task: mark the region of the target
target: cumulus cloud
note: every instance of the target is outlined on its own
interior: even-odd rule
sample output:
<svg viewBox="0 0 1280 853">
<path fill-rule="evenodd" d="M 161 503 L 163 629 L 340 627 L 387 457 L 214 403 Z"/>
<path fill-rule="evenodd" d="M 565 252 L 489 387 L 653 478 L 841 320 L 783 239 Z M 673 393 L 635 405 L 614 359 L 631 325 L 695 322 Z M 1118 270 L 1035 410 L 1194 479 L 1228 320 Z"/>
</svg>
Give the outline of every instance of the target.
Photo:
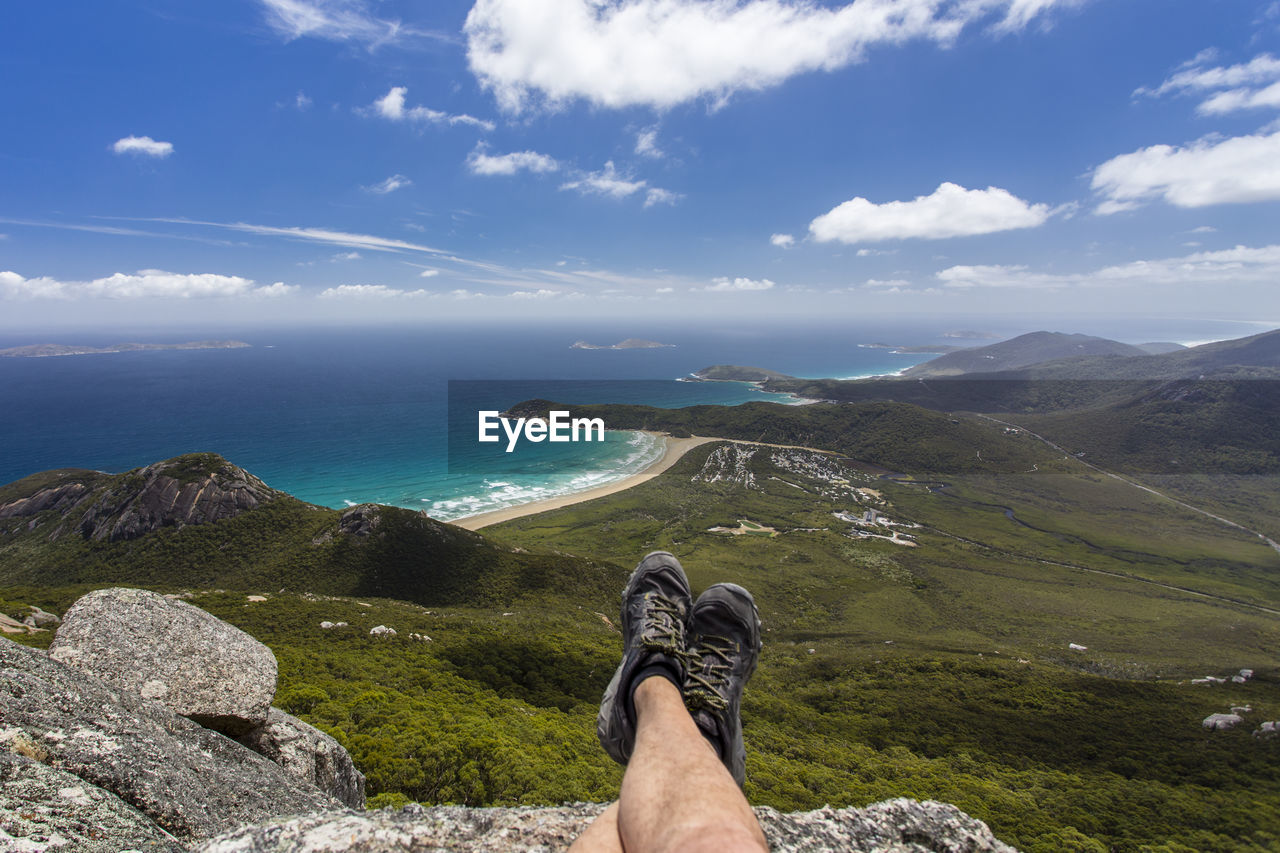
<svg viewBox="0 0 1280 853">
<path fill-rule="evenodd" d="M 1132 209 L 1149 200 L 1161 199 L 1177 207 L 1192 208 L 1217 204 L 1270 201 L 1280 199 L 1280 131 L 1269 135 L 1253 135 L 1223 139 L 1206 137 L 1185 147 L 1156 145 L 1115 157 L 1097 168 L 1092 175 L 1092 188 L 1104 198 L 1095 211 L 1104 215 Z"/>
<path fill-rule="evenodd" d="M 280 282 L 264 287 L 256 287 L 253 280 L 241 277 L 212 274 L 180 274 L 157 270 L 143 270 L 133 274 L 118 273 L 89 281 L 62 281 L 50 277 L 26 278 L 13 271 L 0 272 L 0 295 L 7 299 L 66 299 L 95 298 L 118 299 L 239 297 L 246 296 L 280 296 L 295 292 L 298 288 Z"/>
<path fill-rule="evenodd" d="M 1052 210 L 1045 204 L 1029 204 L 1000 187 L 989 187 L 985 190 L 968 190 L 954 183 L 944 182 L 931 195 L 918 197 L 911 201 L 895 201 L 877 204 L 859 196 L 845 202 L 810 222 L 810 235 L 819 242 L 858 243 L 910 238 L 933 239 L 976 235 L 1039 226 L 1049 218 Z"/>
<path fill-rule="evenodd" d="M 388 194 L 404 187 L 411 186 L 413 181 L 402 175 L 396 174 L 372 186 L 364 187 L 365 190 L 372 193 L 382 195 Z"/>
<path fill-rule="evenodd" d="M 518 112 L 534 101 L 554 106 L 578 99 L 613 108 L 641 105 L 663 109 L 706 96 L 720 101 L 737 91 L 767 89 L 799 73 L 840 68 L 861 59 L 869 47 L 918 39 L 949 45 L 968 23 L 994 19 L 1000 31 L 1017 31 L 1052 8 L 1072 4 L 1070 0 L 862 0 L 831 8 L 803 0 L 627 0 L 477 0 L 465 21 L 469 65 L 483 87 L 492 91 L 503 109 Z"/>
<path fill-rule="evenodd" d="M 137 137 L 132 135 L 118 140 L 111 146 L 114 153 L 163 158 L 170 156 L 175 149 L 171 142 L 157 141 L 148 136 Z"/>
<path fill-rule="evenodd" d="M 526 171 L 538 174 L 553 172 L 559 170 L 559 163 L 552 157 L 529 150 L 498 155 L 488 154 L 484 146 L 478 146 L 469 154 L 466 162 L 468 170 L 474 175 L 493 176 L 501 175 L 506 176 L 513 175 L 521 171 Z"/>
<path fill-rule="evenodd" d="M 1220 286 L 1236 284 L 1272 283 L 1280 277 L 1280 244 L 1256 248 L 1238 246 L 1232 249 L 1196 253 L 1176 258 L 1140 260 L 1081 273 L 1057 274 L 1037 272 L 1021 265 L 958 265 L 939 271 L 936 276 L 943 286 L 953 288 L 995 288 L 1056 289 L 1079 286 L 1174 286 L 1183 285 Z"/>
<path fill-rule="evenodd" d="M 451 114 L 422 106 L 406 107 L 407 86 L 391 87 L 387 94 L 373 103 L 365 112 L 391 121 L 400 122 L 405 121 L 419 124 L 454 125 L 466 125 L 476 127 L 486 131 L 492 131 L 495 127 L 493 122 L 477 118 L 467 114 Z"/>
<path fill-rule="evenodd" d="M 303 92 L 299 91 L 296 96 L 295 101 L 295 108 L 299 111 L 306 111 L 311 107 L 313 103 L 312 99 Z"/>
<path fill-rule="evenodd" d="M 436 269 L 423 269 L 419 274 L 420 277 L 425 278 L 429 278 L 437 276 L 440 274 L 440 270 Z"/>
<path fill-rule="evenodd" d="M 660 204 L 666 204 L 673 205 L 683 198 L 682 194 L 660 188 L 653 187 L 647 190 L 643 207 L 648 208 Z"/>
<path fill-rule="evenodd" d="M 424 289 L 408 290 L 394 288 L 384 285 L 343 285 L 327 288 L 318 294 L 318 298 L 325 299 L 344 298 L 367 299 L 383 299 L 408 298 L 428 296 L 430 292 Z"/>
<path fill-rule="evenodd" d="M 1197 108 L 1201 114 L 1220 114 L 1255 108 L 1280 107 L 1280 60 L 1266 53 L 1256 56 L 1248 62 L 1229 66 L 1210 65 L 1217 55 L 1211 51 L 1204 51 L 1155 88 L 1138 88 L 1133 95 L 1157 97 L 1168 94 L 1208 95 Z"/>
<path fill-rule="evenodd" d="M 630 180 L 619 173 L 612 161 L 608 161 L 601 171 L 586 173 L 579 178 L 561 185 L 561 190 L 575 190 L 585 195 L 593 194 L 614 198 L 623 198 L 633 194 L 644 188 L 647 182 L 643 180 Z"/>
<path fill-rule="evenodd" d="M 784 233 L 776 233 L 770 236 L 770 243 L 776 247 L 785 248 L 791 248 L 795 243 L 795 239 L 793 235 Z"/>
<path fill-rule="evenodd" d="M 727 277 L 716 277 L 712 283 L 701 289 L 712 292 L 743 292 L 768 290 L 775 287 L 775 283 L 768 279 L 753 280 L 745 277 L 739 277 L 731 279 Z"/>
<path fill-rule="evenodd" d="M 563 294 L 558 291 L 547 289 L 540 289 L 533 291 L 515 291 L 509 294 L 511 298 L 525 300 L 538 300 L 554 298 Z"/>
</svg>

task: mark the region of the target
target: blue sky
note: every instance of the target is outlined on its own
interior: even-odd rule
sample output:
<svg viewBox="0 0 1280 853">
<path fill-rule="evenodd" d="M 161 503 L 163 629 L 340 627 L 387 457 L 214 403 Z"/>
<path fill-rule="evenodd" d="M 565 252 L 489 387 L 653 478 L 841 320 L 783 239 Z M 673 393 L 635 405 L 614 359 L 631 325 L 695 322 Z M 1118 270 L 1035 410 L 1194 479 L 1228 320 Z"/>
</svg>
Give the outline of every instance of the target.
<svg viewBox="0 0 1280 853">
<path fill-rule="evenodd" d="M 355 0 L 124 1 L 8 4 L 0 16 L 0 325 L 12 328 L 61 325 L 420 321 L 456 318 L 867 317 L 915 314 L 1105 314 L 1249 319 L 1280 324 L 1280 3 L 1196 0 L 859 0 L 850 4 L 760 0 L 478 0 L 474 3 Z"/>
</svg>

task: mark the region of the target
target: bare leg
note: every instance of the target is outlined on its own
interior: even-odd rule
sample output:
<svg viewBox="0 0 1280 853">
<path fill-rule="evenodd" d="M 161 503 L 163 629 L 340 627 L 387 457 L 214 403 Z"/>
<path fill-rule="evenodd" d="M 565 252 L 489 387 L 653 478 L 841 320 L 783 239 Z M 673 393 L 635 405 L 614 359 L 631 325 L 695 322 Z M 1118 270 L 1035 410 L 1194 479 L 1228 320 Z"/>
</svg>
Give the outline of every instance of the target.
<svg viewBox="0 0 1280 853">
<path fill-rule="evenodd" d="M 622 853 L 623 849 L 617 826 L 619 803 L 614 802 L 588 826 L 569 848 L 569 853 Z"/>
<path fill-rule="evenodd" d="M 623 779 L 617 817 L 618 832 L 627 853 L 664 853 L 668 851 L 727 853 L 768 850 L 768 844 L 746 799 L 708 741 L 702 735 L 684 705 L 680 691 L 666 679 L 653 677 L 643 680 L 634 692 L 637 723 L 635 747 Z"/>
</svg>

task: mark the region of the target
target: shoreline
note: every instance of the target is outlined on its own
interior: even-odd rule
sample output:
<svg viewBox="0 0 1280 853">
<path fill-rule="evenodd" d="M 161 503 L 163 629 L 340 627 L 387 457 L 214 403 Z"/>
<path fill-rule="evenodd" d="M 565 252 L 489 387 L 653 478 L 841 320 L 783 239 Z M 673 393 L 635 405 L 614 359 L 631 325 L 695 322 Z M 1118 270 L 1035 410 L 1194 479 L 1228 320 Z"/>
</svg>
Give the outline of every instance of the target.
<svg viewBox="0 0 1280 853">
<path fill-rule="evenodd" d="M 640 430 L 648 434 L 660 436 L 664 442 L 663 456 L 641 471 L 615 481 L 578 492 L 529 502 L 455 519 L 447 523 L 470 530 L 474 530 L 522 517 L 565 507 L 573 504 L 611 495 L 652 479 L 670 468 L 686 453 L 695 447 L 722 439 L 707 437 L 674 438 L 668 435 Z"/>
</svg>

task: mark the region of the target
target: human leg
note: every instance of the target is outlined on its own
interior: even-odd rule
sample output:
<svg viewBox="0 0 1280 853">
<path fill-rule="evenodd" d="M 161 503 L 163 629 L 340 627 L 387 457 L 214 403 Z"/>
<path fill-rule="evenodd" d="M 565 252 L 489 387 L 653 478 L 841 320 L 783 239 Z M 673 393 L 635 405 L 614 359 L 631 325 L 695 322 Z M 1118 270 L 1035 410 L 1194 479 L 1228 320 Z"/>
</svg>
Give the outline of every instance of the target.
<svg viewBox="0 0 1280 853">
<path fill-rule="evenodd" d="M 638 723 L 635 748 L 623 780 L 616 823 L 623 848 L 630 853 L 669 851 L 714 851 L 720 853 L 769 850 L 751 807 L 710 741 L 704 737 L 684 704 L 680 691 L 663 678 L 648 678 L 634 691 Z"/>
</svg>

